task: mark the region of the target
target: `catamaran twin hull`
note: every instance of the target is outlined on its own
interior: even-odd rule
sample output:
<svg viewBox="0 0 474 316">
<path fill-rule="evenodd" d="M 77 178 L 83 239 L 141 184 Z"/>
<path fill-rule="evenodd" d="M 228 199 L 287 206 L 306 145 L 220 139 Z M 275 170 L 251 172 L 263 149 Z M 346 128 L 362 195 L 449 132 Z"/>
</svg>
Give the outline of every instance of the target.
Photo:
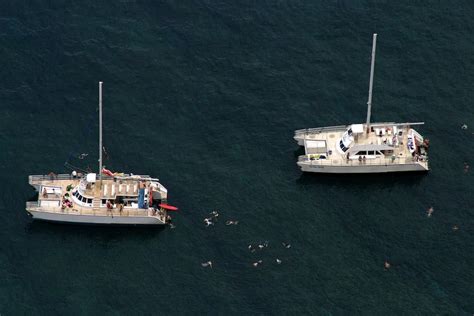
<svg viewBox="0 0 474 316">
<path fill-rule="evenodd" d="M 303 172 L 326 173 L 339 173 L 343 174 L 354 173 L 383 173 L 392 172 L 429 171 L 428 154 L 429 141 L 416 132 L 411 126 L 424 124 L 422 123 L 391 123 L 371 123 L 368 132 L 365 124 L 354 124 L 347 126 L 338 126 L 296 130 L 294 138 L 300 146 L 304 146 L 306 154 L 299 156 L 297 164 Z"/>
<path fill-rule="evenodd" d="M 112 225 L 166 225 L 169 221 L 168 210 L 176 210 L 176 208 L 166 204 L 167 198 L 167 189 L 155 179 L 145 176 L 108 176 L 100 180 L 96 179 L 96 174 L 91 173 L 83 176 L 74 176 L 69 174 L 33 175 L 29 176 L 29 182 L 38 192 L 38 200 L 26 202 L 26 209 L 33 219 L 65 223 Z"/>
<path fill-rule="evenodd" d="M 424 138 L 411 127 L 424 124 L 423 122 L 415 123 L 395 123 L 391 122 L 381 123 L 370 123 L 371 112 L 376 46 L 377 34 L 373 34 L 373 40 L 367 114 L 366 124 L 354 124 L 347 126 L 338 126 L 296 130 L 294 138 L 298 144 L 305 147 L 305 155 L 299 156 L 297 164 L 305 172 L 328 173 L 378 173 L 416 171 L 428 171 L 428 154 L 429 140 Z"/>
<path fill-rule="evenodd" d="M 103 82 L 99 82 L 99 174 L 93 173 L 82 174 L 74 171 L 70 174 L 29 175 L 29 182 L 38 192 L 38 200 L 26 202 L 26 210 L 34 219 L 58 222 L 92 224 L 123 225 L 163 225 L 170 222 L 171 217 L 167 215 L 167 211 L 177 211 L 176 207 L 167 204 L 167 189 L 155 178 L 130 174 L 114 173 L 104 168 L 102 164 L 102 156 L 104 149 L 102 142 L 102 86 Z"/>
</svg>

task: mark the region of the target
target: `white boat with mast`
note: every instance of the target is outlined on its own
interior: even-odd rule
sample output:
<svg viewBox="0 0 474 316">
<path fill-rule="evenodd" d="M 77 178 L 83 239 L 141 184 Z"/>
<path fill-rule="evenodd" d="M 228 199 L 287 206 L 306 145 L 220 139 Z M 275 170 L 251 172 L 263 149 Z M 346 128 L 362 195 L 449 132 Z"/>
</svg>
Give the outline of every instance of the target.
<svg viewBox="0 0 474 316">
<path fill-rule="evenodd" d="M 390 122 L 370 123 L 377 34 L 373 34 L 372 56 L 369 89 L 367 119 L 365 124 L 359 124 L 303 129 L 295 131 L 294 138 L 300 146 L 304 146 L 305 154 L 298 157 L 297 165 L 305 172 L 326 173 L 377 173 L 415 171 L 429 171 L 428 154 L 429 140 L 424 138 L 411 127 L 425 124 L 424 122 L 408 123 L 398 123 Z"/>
<path fill-rule="evenodd" d="M 171 221 L 168 211 L 177 211 L 176 207 L 167 204 L 167 190 L 158 180 L 147 175 L 138 175 L 118 173 L 114 173 L 102 167 L 102 82 L 99 82 L 99 173 L 82 173 L 74 171 L 70 174 L 29 175 L 29 182 L 38 192 L 38 197 L 36 201 L 27 201 L 26 206 L 27 212 L 35 219 L 57 222 L 91 224 L 134 225 L 163 225 Z"/>
</svg>

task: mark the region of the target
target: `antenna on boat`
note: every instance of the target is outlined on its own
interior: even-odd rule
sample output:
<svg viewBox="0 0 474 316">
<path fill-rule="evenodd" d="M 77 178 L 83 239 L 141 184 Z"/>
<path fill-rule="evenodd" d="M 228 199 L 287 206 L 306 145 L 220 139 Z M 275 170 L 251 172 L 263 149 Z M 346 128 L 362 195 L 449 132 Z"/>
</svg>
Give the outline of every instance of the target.
<svg viewBox="0 0 474 316">
<path fill-rule="evenodd" d="M 100 187 L 102 184 L 102 86 L 103 82 L 99 80 L 99 171 Z"/>
<path fill-rule="evenodd" d="M 371 64 L 370 81 L 369 84 L 369 92 L 367 106 L 368 104 L 367 117 L 366 125 L 367 135 L 368 135 L 370 131 L 370 126 L 371 108 L 372 102 L 373 82 L 374 73 L 375 61 L 376 46 L 377 34 L 375 33 L 374 32 L 373 37 L 372 55 Z"/>
</svg>

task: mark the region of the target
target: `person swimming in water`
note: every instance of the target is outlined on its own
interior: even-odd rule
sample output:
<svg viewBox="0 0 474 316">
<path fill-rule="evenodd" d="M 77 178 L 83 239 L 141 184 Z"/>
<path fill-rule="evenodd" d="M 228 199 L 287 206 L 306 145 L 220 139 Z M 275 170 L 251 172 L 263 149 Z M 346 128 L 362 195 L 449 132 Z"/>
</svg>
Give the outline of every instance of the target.
<svg viewBox="0 0 474 316">
<path fill-rule="evenodd" d="M 262 260 L 258 260 L 258 261 L 253 263 L 253 266 L 256 267 L 261 264 L 262 264 L 263 261 Z"/>
<path fill-rule="evenodd" d="M 232 225 L 236 225 L 240 222 L 236 221 L 229 220 L 227 221 L 226 222 L 226 226 Z"/>
<path fill-rule="evenodd" d="M 202 265 L 200 266 L 204 267 L 208 267 L 212 268 L 212 261 L 208 261 L 200 264 Z"/>
<path fill-rule="evenodd" d="M 384 263 L 384 269 L 387 270 L 391 268 L 391 264 L 386 260 Z"/>
<path fill-rule="evenodd" d="M 214 221 L 213 223 L 212 218 L 206 218 L 205 217 L 204 222 L 206 225 L 206 227 L 212 225 L 214 225 Z"/>
<path fill-rule="evenodd" d="M 428 209 L 427 213 L 427 217 L 431 217 L 432 213 L 434 212 L 434 208 L 432 206 Z"/>
</svg>

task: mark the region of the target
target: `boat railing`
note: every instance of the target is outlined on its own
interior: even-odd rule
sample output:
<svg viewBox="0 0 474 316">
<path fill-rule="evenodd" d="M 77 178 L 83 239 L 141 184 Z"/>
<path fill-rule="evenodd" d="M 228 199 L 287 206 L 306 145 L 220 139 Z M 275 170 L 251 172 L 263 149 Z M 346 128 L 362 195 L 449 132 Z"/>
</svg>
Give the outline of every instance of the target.
<svg viewBox="0 0 474 316">
<path fill-rule="evenodd" d="M 39 206 L 38 200 L 33 202 L 26 202 L 26 209 L 36 211 L 51 213 L 66 214 L 76 215 L 105 216 L 131 217 L 140 216 L 140 217 L 147 216 L 154 216 L 149 209 L 123 209 L 121 212 L 117 209 L 109 210 L 101 208 L 81 209 L 72 208 L 52 207 L 43 207 Z"/>
<path fill-rule="evenodd" d="M 339 126 L 319 127 L 315 128 L 301 129 L 295 131 L 295 136 L 306 134 L 315 134 L 323 132 L 336 131 L 346 130 L 349 127 L 346 125 L 341 125 Z"/>
<path fill-rule="evenodd" d="M 295 136 L 297 136 L 305 134 L 315 134 L 323 132 L 338 131 L 344 130 L 348 129 L 350 125 L 342 125 L 338 126 L 320 127 L 315 128 L 301 129 L 295 131 Z M 399 126 L 408 126 L 421 125 L 425 123 L 423 122 L 404 123 L 386 122 L 381 122 L 379 123 L 371 123 L 371 127 L 380 127 L 384 126 L 388 127 Z"/>
<path fill-rule="evenodd" d="M 30 184 L 31 182 L 42 181 L 63 180 L 70 180 L 79 178 L 77 177 L 73 177 L 72 174 L 51 174 L 47 175 L 30 175 L 29 178 Z"/>
<path fill-rule="evenodd" d="M 35 182 L 45 181 L 64 180 L 72 180 L 81 179 L 82 175 L 73 176 L 72 174 L 57 174 L 51 173 L 47 175 L 30 175 L 29 177 L 29 181 L 30 183 Z M 152 178 L 148 175 L 135 175 L 125 174 L 118 176 L 111 176 L 102 174 L 102 179 L 105 180 L 112 180 L 115 178 L 119 179 L 123 178 L 130 179 L 134 179 L 138 180 Z M 99 178 L 98 175 L 97 178 Z"/>
<path fill-rule="evenodd" d="M 429 162 L 427 158 L 420 159 L 419 157 L 418 159 L 411 157 L 394 157 L 386 158 L 368 159 L 360 161 L 353 159 L 318 159 L 320 160 L 314 159 L 312 160 L 305 155 L 297 157 L 299 162 L 307 162 L 313 165 L 336 166 L 351 166 L 376 165 L 393 165 L 406 164 L 425 163 Z"/>
<path fill-rule="evenodd" d="M 37 208 L 39 205 L 39 201 L 27 201 L 26 204 L 26 208 L 29 209 Z"/>
</svg>

